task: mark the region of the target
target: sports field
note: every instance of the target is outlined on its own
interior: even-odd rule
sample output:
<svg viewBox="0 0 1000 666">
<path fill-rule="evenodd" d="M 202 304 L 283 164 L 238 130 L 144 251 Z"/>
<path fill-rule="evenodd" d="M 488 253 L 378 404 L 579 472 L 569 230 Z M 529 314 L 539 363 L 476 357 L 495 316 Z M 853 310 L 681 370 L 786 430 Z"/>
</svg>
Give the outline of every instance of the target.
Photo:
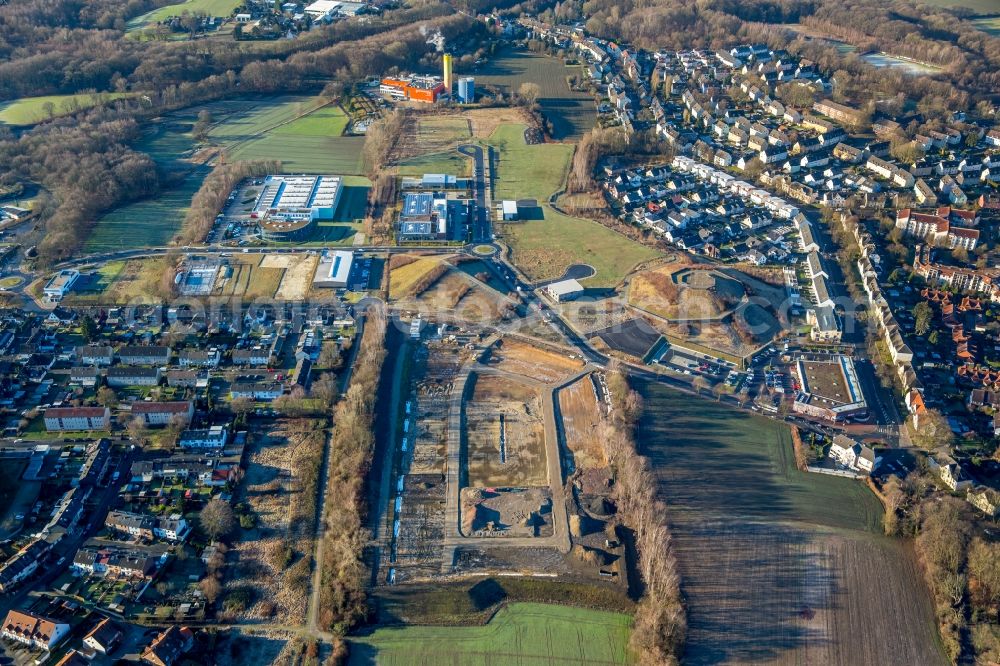
<svg viewBox="0 0 1000 666">
<path fill-rule="evenodd" d="M 133 31 L 143 28 L 151 24 L 160 22 L 172 17 L 179 16 L 186 12 L 191 14 L 202 13 L 209 16 L 218 17 L 227 17 L 231 15 L 234 9 L 242 4 L 241 0 L 186 0 L 186 1 L 161 7 L 130 20 L 127 24 L 127 31 Z"/>
<path fill-rule="evenodd" d="M 508 50 L 474 72 L 477 87 L 486 86 L 496 86 L 506 94 L 516 94 L 523 83 L 532 82 L 540 87 L 539 103 L 546 118 L 553 123 L 553 137 L 559 140 L 577 140 L 595 125 L 596 113 L 593 99 L 589 94 L 571 90 L 567 81 L 570 76 L 587 77 L 586 71 L 581 66 L 568 66 L 558 59 L 523 51 Z"/>
<path fill-rule="evenodd" d="M 496 129 L 489 141 L 499 152 L 499 166 L 495 175 L 495 198 L 536 198 L 543 211 L 544 219 L 496 227 L 511 245 L 515 264 L 533 280 L 560 278 L 568 265 L 576 263 L 589 264 L 597 270 L 595 276 L 581 281 L 587 287 L 613 287 L 637 264 L 654 257 L 657 253 L 595 222 L 572 217 L 557 212 L 548 205 L 549 196 L 563 187 L 574 149 L 569 144 L 542 144 L 528 145 L 523 141 L 524 126 L 519 124 L 503 124 Z"/>
<path fill-rule="evenodd" d="M 942 664 L 930 599 L 908 544 L 880 536 L 881 504 L 862 483 L 850 479 L 800 472 L 795 467 L 789 432 L 784 424 L 676 392 L 660 384 L 636 383 L 644 399 L 646 416 L 638 428 L 641 448 L 661 480 L 661 494 L 668 507 L 690 626 L 684 662 L 691 664 L 745 663 L 814 664 L 906 663 Z"/>
<path fill-rule="evenodd" d="M 606 665 L 631 663 L 626 649 L 632 620 L 625 614 L 535 603 L 513 603 L 500 609 L 487 625 L 466 627 L 428 627 L 380 628 L 369 636 L 350 640 L 349 664 L 356 665 L 377 663 L 381 666 L 436 666 L 440 664 L 460 664 L 464 666 L 490 665 L 546 666 L 579 664 Z"/>
<path fill-rule="evenodd" d="M 126 93 L 107 93 L 64 95 L 57 95 L 23 98 L 13 101 L 0 103 L 0 124 L 4 124 L 17 126 L 30 125 L 50 118 L 47 108 L 48 103 L 52 103 L 52 117 L 58 117 L 79 109 L 83 109 L 125 97 Z"/>
</svg>

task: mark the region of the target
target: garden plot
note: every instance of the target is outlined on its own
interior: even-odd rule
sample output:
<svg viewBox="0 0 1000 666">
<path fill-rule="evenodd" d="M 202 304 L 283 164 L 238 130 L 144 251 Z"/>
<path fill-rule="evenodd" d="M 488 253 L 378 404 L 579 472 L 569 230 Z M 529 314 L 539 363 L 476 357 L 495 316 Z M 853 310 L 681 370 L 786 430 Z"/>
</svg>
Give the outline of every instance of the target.
<svg viewBox="0 0 1000 666">
<path fill-rule="evenodd" d="M 601 417 L 601 406 L 598 400 L 597 389 L 592 375 L 588 375 L 557 391 L 563 441 L 570 461 L 570 472 L 579 469 L 588 469 L 601 467 L 605 465 L 600 429 Z"/>
<path fill-rule="evenodd" d="M 539 348 L 525 343 L 507 338 L 500 341 L 491 351 L 490 365 L 504 371 L 546 383 L 552 383 L 569 378 L 584 367 L 584 363 L 581 359 L 571 358 L 566 354 Z"/>
<path fill-rule="evenodd" d="M 468 485 L 476 487 L 534 487 L 547 486 L 542 399 L 536 390 L 511 378 L 492 375 L 472 375 L 469 381 L 473 383 L 471 397 L 465 405 Z"/>
<path fill-rule="evenodd" d="M 251 581 L 251 602 L 242 613 L 242 620 L 260 620 L 273 618 L 280 623 L 302 623 L 305 617 L 313 540 L 318 478 L 325 433 L 309 420 L 280 421 L 270 432 L 252 438 L 246 475 L 240 496 L 256 518 L 256 526 L 243 531 L 233 549 L 235 562 L 226 586 L 231 589 L 244 587 Z"/>
</svg>

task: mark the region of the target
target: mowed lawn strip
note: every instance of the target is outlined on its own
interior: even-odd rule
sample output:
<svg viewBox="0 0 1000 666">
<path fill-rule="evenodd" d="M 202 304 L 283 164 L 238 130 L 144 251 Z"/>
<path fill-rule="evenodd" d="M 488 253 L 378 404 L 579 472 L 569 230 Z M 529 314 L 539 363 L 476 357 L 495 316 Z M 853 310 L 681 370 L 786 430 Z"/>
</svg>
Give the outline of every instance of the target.
<svg viewBox="0 0 1000 666">
<path fill-rule="evenodd" d="M 348 125 L 348 117 L 339 107 L 332 105 L 327 105 L 277 128 L 275 134 L 287 134 L 309 136 L 341 136 Z"/>
<path fill-rule="evenodd" d="M 34 124 L 50 118 L 45 107 L 50 101 L 53 105 L 53 116 L 58 117 L 71 112 L 69 105 L 75 100 L 77 108 L 84 109 L 128 96 L 128 93 L 105 92 L 93 94 L 57 95 L 21 98 L 10 102 L 0 103 L 0 124 L 5 124 L 17 126 Z"/>
<path fill-rule="evenodd" d="M 488 142 L 498 150 L 499 162 L 495 185 L 495 200 L 535 198 L 544 211 L 544 219 L 505 225 L 500 228 L 512 246 L 514 263 L 533 280 L 557 279 L 569 264 L 582 263 L 594 266 L 597 275 L 581 281 L 587 287 L 610 287 L 615 285 L 637 264 L 657 256 L 657 251 L 641 245 L 595 222 L 561 214 L 549 207 L 548 198 L 563 186 L 572 159 L 573 147 L 567 144 L 543 144 L 527 145 L 524 141 L 524 126 L 519 124 L 502 124 L 496 130 Z"/>
<path fill-rule="evenodd" d="M 369 636 L 351 640 L 349 664 L 377 663 L 383 666 L 430 666 L 444 663 L 471 666 L 494 664 L 517 664 L 523 666 L 582 663 L 595 664 L 630 664 L 627 645 L 631 627 L 631 618 L 624 614 L 554 605 L 531 603 L 513 603 L 500 609 L 487 625 L 468 627 L 428 627 L 380 628 Z"/>
</svg>

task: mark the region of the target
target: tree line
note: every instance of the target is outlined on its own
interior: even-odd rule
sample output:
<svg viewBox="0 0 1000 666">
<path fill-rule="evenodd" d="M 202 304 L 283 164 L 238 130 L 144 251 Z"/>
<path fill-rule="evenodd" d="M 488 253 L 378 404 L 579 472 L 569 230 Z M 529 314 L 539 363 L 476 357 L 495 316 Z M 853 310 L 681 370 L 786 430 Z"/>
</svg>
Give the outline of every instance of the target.
<svg viewBox="0 0 1000 666">
<path fill-rule="evenodd" d="M 657 666 L 679 663 L 683 650 L 687 626 L 686 612 L 681 595 L 676 559 L 673 552 L 670 532 L 666 519 L 668 508 L 656 495 L 656 480 L 647 458 L 638 453 L 633 434 L 642 411 L 642 399 L 631 387 L 620 365 L 613 361 L 606 372 L 611 411 L 603 424 L 602 439 L 605 457 L 614 474 L 614 498 L 618 506 L 618 514 L 626 526 L 633 531 L 638 555 L 638 568 L 644 588 L 642 596 L 637 607 L 631 645 L 642 665 Z"/>
<path fill-rule="evenodd" d="M 371 465 L 374 446 L 374 407 L 382 366 L 386 357 L 385 340 L 387 328 L 387 315 L 382 309 L 370 308 L 365 316 L 364 328 L 347 393 L 335 409 L 324 513 L 324 545 L 323 560 L 317 564 L 321 569 L 320 609 L 318 621 L 326 629 L 342 635 L 367 617 L 366 566 L 360 557 L 371 536 L 364 524 L 366 510 L 365 479 Z"/>
<path fill-rule="evenodd" d="M 222 159 L 207 177 L 192 199 L 191 207 L 185 217 L 184 223 L 175 243 L 184 245 L 202 242 L 213 226 L 217 215 L 224 206 L 229 195 L 238 183 L 247 178 L 263 176 L 281 172 L 281 162 L 276 160 L 266 161 L 239 161 L 227 164 Z"/>
</svg>

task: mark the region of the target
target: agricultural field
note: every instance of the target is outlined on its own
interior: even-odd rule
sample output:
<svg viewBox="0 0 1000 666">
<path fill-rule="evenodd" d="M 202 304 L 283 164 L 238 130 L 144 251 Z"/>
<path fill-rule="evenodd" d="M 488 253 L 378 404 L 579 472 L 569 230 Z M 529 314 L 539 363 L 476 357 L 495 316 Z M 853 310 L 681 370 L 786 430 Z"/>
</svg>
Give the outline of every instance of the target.
<svg viewBox="0 0 1000 666">
<path fill-rule="evenodd" d="M 170 18 L 182 15 L 184 13 L 203 13 L 209 16 L 228 18 L 236 8 L 241 4 L 240 0 L 186 0 L 179 3 L 164 6 L 135 18 L 126 23 L 129 32 L 141 29 L 151 24 L 161 22 Z"/>
<path fill-rule="evenodd" d="M 492 350 L 490 360 L 491 366 L 508 373 L 519 375 L 534 381 L 552 384 L 566 379 L 583 369 L 585 362 L 576 358 L 569 358 L 570 352 L 561 353 L 536 347 L 507 337 Z"/>
<path fill-rule="evenodd" d="M 537 390 L 514 379 L 490 374 L 478 374 L 469 380 L 474 382 L 471 397 L 466 403 L 467 474 L 469 487 L 536 487 L 547 486 L 545 450 L 541 397 Z"/>
<path fill-rule="evenodd" d="M 581 66 L 568 66 L 558 59 L 525 51 L 508 50 L 474 71 L 477 89 L 487 86 L 497 87 L 505 95 L 516 94 L 523 83 L 529 82 L 537 84 L 540 88 L 539 103 L 545 118 L 553 123 L 553 137 L 558 140 L 576 141 L 594 126 L 596 119 L 596 111 L 593 98 L 590 94 L 571 90 L 567 81 L 572 75 L 586 81 L 587 73 Z"/>
<path fill-rule="evenodd" d="M 459 627 L 427 627 L 379 628 L 369 636 L 351 639 L 349 664 L 356 665 L 376 663 L 386 666 L 430 666 L 445 663 L 473 666 L 499 664 L 516 664 L 520 666 L 550 666 L 554 664 L 583 664 L 605 665 L 630 663 L 627 645 L 631 627 L 631 618 L 626 614 L 553 605 L 530 603 L 512 603 L 501 608 L 485 626 Z"/>
<path fill-rule="evenodd" d="M 569 474 L 578 469 L 590 469 L 604 466 L 603 444 L 599 427 L 601 420 L 601 413 L 592 377 L 588 375 L 559 390 L 557 394 L 565 446 L 563 453 L 567 458 Z"/>
<path fill-rule="evenodd" d="M 656 251 L 638 244 L 595 222 L 567 216 L 556 212 L 548 204 L 549 197 L 563 187 L 572 155 L 572 146 L 564 144 L 545 144 L 527 145 L 524 140 L 524 125 L 506 124 L 498 127 L 488 140 L 499 152 L 499 166 L 495 174 L 496 189 L 495 198 L 534 198 L 540 203 L 545 219 L 497 226 L 497 230 L 510 245 L 515 264 L 532 280 L 549 280 L 559 278 L 569 265 L 578 263 L 589 264 L 596 270 L 595 276 L 581 280 L 586 287 L 614 287 L 638 264 L 657 256 Z"/>
<path fill-rule="evenodd" d="M 361 173 L 361 153 L 365 137 L 340 136 L 347 122 L 346 114 L 338 108 L 321 105 L 326 102 L 320 98 L 298 97 L 277 97 L 230 113 L 215 125 L 209 134 L 209 141 L 226 150 L 230 160 L 280 160 L 286 173 L 328 173 L 341 175 Z"/>
<path fill-rule="evenodd" d="M 1000 36 L 1000 16 L 996 16 L 996 17 L 972 19 L 972 23 L 980 30 L 994 36 Z"/>
<path fill-rule="evenodd" d="M 84 246 L 85 252 L 92 253 L 144 247 L 167 246 L 180 230 L 192 200 L 210 169 L 205 166 L 196 166 L 183 178 L 178 186 L 165 189 L 157 197 L 125 205 L 98 219 Z"/>
<path fill-rule="evenodd" d="M 783 424 L 678 393 L 660 384 L 640 382 L 635 385 L 645 400 L 646 416 L 639 425 L 640 447 L 661 479 L 661 496 L 667 504 L 689 617 L 688 645 L 684 662 L 695 664 L 738 663 L 945 663 L 937 641 L 930 599 L 909 549 L 903 543 L 880 536 L 881 505 L 865 485 L 849 479 L 799 472 L 795 467 L 789 431 Z"/>
<path fill-rule="evenodd" d="M 65 115 L 79 109 L 84 109 L 118 99 L 126 97 L 127 93 L 118 93 L 105 92 L 92 94 L 58 95 L 22 98 L 8 102 L 0 103 L 0 125 L 24 126 L 34 124 L 50 118 Z M 50 117 L 48 104 L 52 104 Z"/>
<path fill-rule="evenodd" d="M 255 528 L 240 531 L 240 538 L 233 547 L 237 555 L 226 587 L 232 589 L 246 586 L 247 581 L 253 581 L 252 600 L 240 614 L 246 620 L 260 620 L 274 618 L 280 623 L 300 623 L 304 621 L 313 545 L 316 489 L 326 433 L 310 420 L 279 421 L 271 430 L 252 438 L 248 465 L 240 500 L 248 504 L 256 518 Z"/>
</svg>

